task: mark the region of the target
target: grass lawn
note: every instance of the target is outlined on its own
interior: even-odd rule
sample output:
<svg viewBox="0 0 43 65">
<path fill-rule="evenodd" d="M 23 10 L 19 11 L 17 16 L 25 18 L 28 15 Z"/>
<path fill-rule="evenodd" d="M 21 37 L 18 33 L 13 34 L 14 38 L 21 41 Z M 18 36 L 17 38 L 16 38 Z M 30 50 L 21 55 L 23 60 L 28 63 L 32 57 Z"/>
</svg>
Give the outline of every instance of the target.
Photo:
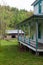
<svg viewBox="0 0 43 65">
<path fill-rule="evenodd" d="M 43 56 L 36 56 L 31 53 L 27 51 L 23 52 L 20 52 L 18 48 L 18 42 L 15 38 L 14 40 L 4 41 L 6 40 L 0 40 L 1 45 L 0 50 L 0 65 L 43 65 Z"/>
</svg>

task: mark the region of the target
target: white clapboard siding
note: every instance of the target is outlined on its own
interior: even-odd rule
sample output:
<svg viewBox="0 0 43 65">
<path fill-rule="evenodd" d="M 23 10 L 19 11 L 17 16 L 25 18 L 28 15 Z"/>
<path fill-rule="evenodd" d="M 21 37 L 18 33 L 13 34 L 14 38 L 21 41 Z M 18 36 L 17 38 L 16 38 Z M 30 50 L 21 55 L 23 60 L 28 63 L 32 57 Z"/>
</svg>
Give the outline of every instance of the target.
<svg viewBox="0 0 43 65">
<path fill-rule="evenodd" d="M 38 39 L 38 42 L 43 43 L 43 31 L 41 31 L 41 39 Z M 34 39 L 32 40 L 36 41 L 36 33 L 34 33 Z"/>
<path fill-rule="evenodd" d="M 41 11 L 43 14 L 43 0 L 41 3 Z"/>
<path fill-rule="evenodd" d="M 35 7 L 34 5 L 34 13 L 35 15 L 40 14 L 38 12 L 39 8 L 38 3 Z"/>
</svg>

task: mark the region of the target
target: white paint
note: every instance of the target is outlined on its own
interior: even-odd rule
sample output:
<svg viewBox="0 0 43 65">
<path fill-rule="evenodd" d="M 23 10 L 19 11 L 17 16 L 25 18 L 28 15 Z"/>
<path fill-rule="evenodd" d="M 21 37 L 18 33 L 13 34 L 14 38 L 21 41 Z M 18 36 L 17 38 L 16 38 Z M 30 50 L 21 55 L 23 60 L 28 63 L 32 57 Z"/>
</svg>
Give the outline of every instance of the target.
<svg viewBox="0 0 43 65">
<path fill-rule="evenodd" d="M 41 29 L 41 39 L 38 39 L 38 43 L 39 42 L 43 44 L 43 24 L 42 22 Z M 33 41 L 36 41 L 36 32 L 34 32 L 34 37 Z"/>
<path fill-rule="evenodd" d="M 20 44 L 22 44 L 27 47 L 36 52 L 36 49 L 33 47 L 20 41 L 19 40 Z M 43 52 L 43 49 L 37 49 L 38 52 Z"/>
<path fill-rule="evenodd" d="M 37 15 L 43 15 L 43 1 L 40 3 L 41 7 L 41 13 L 39 13 L 39 6 L 38 3 L 35 7 L 34 5 L 34 14 Z"/>
<path fill-rule="evenodd" d="M 20 41 L 19 40 L 20 44 L 22 44 L 27 47 L 33 50 L 34 51 L 35 51 L 37 50 L 33 47 Z"/>
<path fill-rule="evenodd" d="M 43 14 L 43 0 L 41 3 L 41 11 Z"/>
<path fill-rule="evenodd" d="M 34 41 L 36 41 L 36 33 L 34 31 L 33 40 Z"/>
<path fill-rule="evenodd" d="M 34 5 L 34 14 L 36 15 L 40 14 L 37 12 L 39 12 L 39 8 L 38 3 L 35 7 Z"/>
</svg>

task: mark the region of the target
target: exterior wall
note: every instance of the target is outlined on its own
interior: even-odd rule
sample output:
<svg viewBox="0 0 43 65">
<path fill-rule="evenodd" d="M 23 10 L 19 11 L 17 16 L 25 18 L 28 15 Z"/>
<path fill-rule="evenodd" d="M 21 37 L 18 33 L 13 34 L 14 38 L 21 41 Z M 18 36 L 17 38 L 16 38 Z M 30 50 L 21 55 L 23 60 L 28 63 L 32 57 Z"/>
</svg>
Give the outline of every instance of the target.
<svg viewBox="0 0 43 65">
<path fill-rule="evenodd" d="M 36 41 L 36 34 L 34 32 L 33 40 Z"/>
<path fill-rule="evenodd" d="M 11 35 L 7 35 L 7 39 L 11 39 Z"/>
<path fill-rule="evenodd" d="M 35 7 L 34 5 L 34 13 L 35 15 L 39 14 L 38 11 L 39 11 L 38 6 L 39 8 L 38 3 Z"/>
<path fill-rule="evenodd" d="M 41 37 L 43 40 L 43 31 L 42 29 Z"/>
<path fill-rule="evenodd" d="M 43 14 L 43 0 L 41 5 L 42 7 L 41 6 L 42 11 L 41 11 Z"/>
<path fill-rule="evenodd" d="M 40 5 L 39 7 L 39 2 L 38 4 L 37 2 L 37 5 L 34 6 L 34 15 L 43 15 L 43 0 L 42 2 L 41 0 Z M 41 13 L 39 13 L 39 8 L 40 6 L 41 6 Z"/>
<path fill-rule="evenodd" d="M 41 29 L 41 39 L 39 39 L 39 42 L 43 43 L 43 24 L 42 22 Z"/>
<path fill-rule="evenodd" d="M 8 39 L 14 38 L 18 38 L 18 34 L 7 34 L 6 37 Z M 24 34 L 23 32 L 22 37 Z M 20 33 L 19 35 L 21 35 Z"/>
<path fill-rule="evenodd" d="M 43 24 L 42 22 L 41 29 L 41 37 L 42 38 L 38 39 L 38 42 L 43 44 Z M 33 37 L 33 41 L 36 41 L 36 31 L 35 29 Z M 35 28 L 35 27 L 34 26 L 34 28 Z"/>
</svg>

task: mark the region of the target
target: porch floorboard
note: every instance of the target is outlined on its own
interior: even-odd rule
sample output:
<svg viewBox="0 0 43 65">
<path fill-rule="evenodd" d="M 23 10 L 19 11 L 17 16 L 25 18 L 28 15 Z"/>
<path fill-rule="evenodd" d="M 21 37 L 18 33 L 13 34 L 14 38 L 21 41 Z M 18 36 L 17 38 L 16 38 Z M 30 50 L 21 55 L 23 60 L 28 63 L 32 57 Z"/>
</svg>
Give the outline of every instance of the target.
<svg viewBox="0 0 43 65">
<path fill-rule="evenodd" d="M 20 43 L 21 44 L 22 44 L 27 47 L 31 49 L 36 52 L 36 44 L 34 44 L 30 43 L 30 45 L 24 42 L 19 41 Z M 39 52 L 43 52 L 43 44 L 39 43 L 38 46 L 37 52 L 38 51 Z"/>
</svg>

